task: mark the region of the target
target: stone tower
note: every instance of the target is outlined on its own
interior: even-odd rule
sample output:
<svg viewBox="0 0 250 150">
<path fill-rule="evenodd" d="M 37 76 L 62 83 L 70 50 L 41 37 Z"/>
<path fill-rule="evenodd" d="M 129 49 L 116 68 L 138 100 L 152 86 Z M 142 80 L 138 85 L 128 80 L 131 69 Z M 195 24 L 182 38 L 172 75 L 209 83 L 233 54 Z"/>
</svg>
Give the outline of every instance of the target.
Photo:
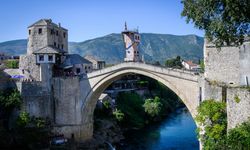
<svg viewBox="0 0 250 150">
<path fill-rule="evenodd" d="M 67 29 L 64 28 L 57 24 L 53 23 L 51 19 L 42 19 L 29 26 L 28 29 L 28 34 L 29 34 L 28 38 L 27 53 L 28 55 L 33 53 L 37 51 L 42 48 L 49 46 L 56 48 L 59 53 L 68 53 L 68 33 Z"/>
<path fill-rule="evenodd" d="M 28 27 L 28 37 L 27 54 L 20 56 L 20 60 L 19 67 L 22 71 L 22 72 L 26 79 L 36 81 L 44 81 L 48 84 L 53 75 L 53 68 L 55 64 L 60 63 L 62 58 L 65 53 L 68 53 L 68 31 L 60 25 L 53 23 L 51 19 L 41 19 Z"/>
<path fill-rule="evenodd" d="M 140 58 L 138 46 L 140 42 L 140 36 L 138 32 L 138 30 L 129 30 L 127 29 L 127 25 L 125 21 L 125 28 L 123 32 L 122 33 L 124 43 L 125 47 L 125 54 L 126 52 L 125 56 L 124 61 L 128 62 L 129 61 L 137 62 L 141 61 Z"/>
</svg>

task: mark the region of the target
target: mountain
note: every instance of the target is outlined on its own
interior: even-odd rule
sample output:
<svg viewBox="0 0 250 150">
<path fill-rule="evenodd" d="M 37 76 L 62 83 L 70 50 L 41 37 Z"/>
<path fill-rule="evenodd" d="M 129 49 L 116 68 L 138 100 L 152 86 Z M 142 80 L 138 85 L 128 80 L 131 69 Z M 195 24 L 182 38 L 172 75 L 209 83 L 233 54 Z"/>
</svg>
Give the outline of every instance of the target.
<svg viewBox="0 0 250 150">
<path fill-rule="evenodd" d="M 143 54 L 146 61 L 151 62 L 159 61 L 159 62 L 163 63 L 166 59 L 175 57 L 178 55 L 185 59 L 197 61 L 203 57 L 203 38 L 195 35 L 187 35 L 181 36 L 165 34 L 141 33 L 141 43 L 139 47 L 141 54 Z M 122 39 L 121 34 L 110 34 L 105 36 L 89 40 L 82 42 L 69 42 L 69 53 L 76 53 L 82 56 L 87 55 L 92 55 L 100 59 L 104 60 L 108 63 L 115 63 L 123 61 L 124 56 L 125 54 L 124 47 Z M 22 40 L 16 40 L 0 43 L 0 52 L 4 52 L 13 55 L 26 54 L 27 40 Z"/>
</svg>

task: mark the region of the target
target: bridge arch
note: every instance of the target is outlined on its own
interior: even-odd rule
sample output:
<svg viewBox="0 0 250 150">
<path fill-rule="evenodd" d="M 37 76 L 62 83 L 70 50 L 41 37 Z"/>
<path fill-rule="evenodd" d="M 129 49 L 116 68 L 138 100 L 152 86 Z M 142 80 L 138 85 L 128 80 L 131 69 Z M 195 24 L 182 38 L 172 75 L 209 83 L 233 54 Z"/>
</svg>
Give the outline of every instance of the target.
<svg viewBox="0 0 250 150">
<path fill-rule="evenodd" d="M 88 74 L 88 80 L 91 88 L 87 93 L 84 100 L 82 107 L 82 121 L 81 121 L 83 125 L 87 125 L 89 127 L 90 135 L 93 133 L 93 116 L 96 103 L 98 99 L 101 94 L 110 84 L 124 76 L 132 73 L 146 76 L 156 80 L 160 82 L 166 86 L 178 95 L 183 102 L 187 107 L 193 117 L 195 116 L 196 112 L 196 108 L 199 102 L 199 93 L 198 78 L 193 74 L 182 71 L 169 69 L 140 63 L 123 63 L 118 65 Z"/>
</svg>

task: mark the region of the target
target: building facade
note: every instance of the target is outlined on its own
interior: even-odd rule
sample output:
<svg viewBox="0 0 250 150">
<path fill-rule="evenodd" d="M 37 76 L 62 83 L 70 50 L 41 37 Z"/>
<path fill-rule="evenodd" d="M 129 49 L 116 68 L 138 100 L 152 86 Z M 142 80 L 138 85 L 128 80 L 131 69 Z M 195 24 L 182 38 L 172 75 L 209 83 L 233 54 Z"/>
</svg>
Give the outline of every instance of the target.
<svg viewBox="0 0 250 150">
<path fill-rule="evenodd" d="M 94 70 L 97 70 L 105 68 L 106 63 L 104 63 L 106 62 L 98 59 L 97 59 L 94 57 L 90 55 L 86 55 L 85 57 L 84 55 L 84 58 L 92 63 L 92 66 Z"/>
<path fill-rule="evenodd" d="M 219 48 L 217 48 L 214 44 L 210 43 L 207 41 L 205 41 L 204 48 L 204 55 L 205 73 L 204 75 L 207 80 L 211 80 L 224 83 L 229 85 L 238 86 L 242 86 L 249 85 L 250 81 L 250 40 L 249 38 L 244 41 L 242 45 L 238 46 L 223 46 Z"/>
<path fill-rule="evenodd" d="M 122 35 L 124 43 L 125 49 L 125 56 L 124 61 L 127 62 L 137 62 L 141 61 L 139 51 L 138 46 L 140 42 L 140 36 L 138 30 L 129 30 L 127 29 L 127 25 L 125 21 L 125 28 L 123 32 L 122 30 Z"/>
<path fill-rule="evenodd" d="M 201 69 L 200 65 L 196 64 L 191 61 L 188 61 L 182 60 L 182 64 L 185 69 L 193 71 L 199 71 Z"/>
</svg>

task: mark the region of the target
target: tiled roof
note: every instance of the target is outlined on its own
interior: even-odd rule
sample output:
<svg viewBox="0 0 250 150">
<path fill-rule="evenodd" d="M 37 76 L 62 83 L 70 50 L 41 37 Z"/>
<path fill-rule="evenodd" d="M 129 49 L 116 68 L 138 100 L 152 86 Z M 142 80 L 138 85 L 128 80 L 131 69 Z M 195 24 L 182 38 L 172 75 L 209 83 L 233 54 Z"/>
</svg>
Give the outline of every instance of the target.
<svg viewBox="0 0 250 150">
<path fill-rule="evenodd" d="M 190 66 L 197 66 L 199 64 L 196 64 L 191 61 L 184 61 Z"/>
<path fill-rule="evenodd" d="M 61 51 L 60 50 L 54 47 L 50 46 L 46 46 L 46 47 L 40 49 L 32 53 L 37 54 L 58 54 L 59 52 L 57 51 Z"/>
<path fill-rule="evenodd" d="M 60 65 L 60 67 L 65 68 L 69 66 L 71 66 L 77 64 L 92 64 L 91 62 L 85 59 L 79 55 L 77 54 L 69 54 L 65 56 L 67 57 L 66 58 L 64 62 L 62 62 L 64 63 Z"/>
<path fill-rule="evenodd" d="M 41 26 L 50 25 L 58 27 L 60 26 L 56 25 L 58 24 L 53 23 L 51 19 L 41 19 L 39 20 L 28 27 L 29 28 L 33 26 L 38 26 L 36 25 L 40 26 L 39 25 Z M 64 27 L 60 27 L 61 28 L 65 30 L 68 30 L 64 28 L 62 28 Z"/>
</svg>

